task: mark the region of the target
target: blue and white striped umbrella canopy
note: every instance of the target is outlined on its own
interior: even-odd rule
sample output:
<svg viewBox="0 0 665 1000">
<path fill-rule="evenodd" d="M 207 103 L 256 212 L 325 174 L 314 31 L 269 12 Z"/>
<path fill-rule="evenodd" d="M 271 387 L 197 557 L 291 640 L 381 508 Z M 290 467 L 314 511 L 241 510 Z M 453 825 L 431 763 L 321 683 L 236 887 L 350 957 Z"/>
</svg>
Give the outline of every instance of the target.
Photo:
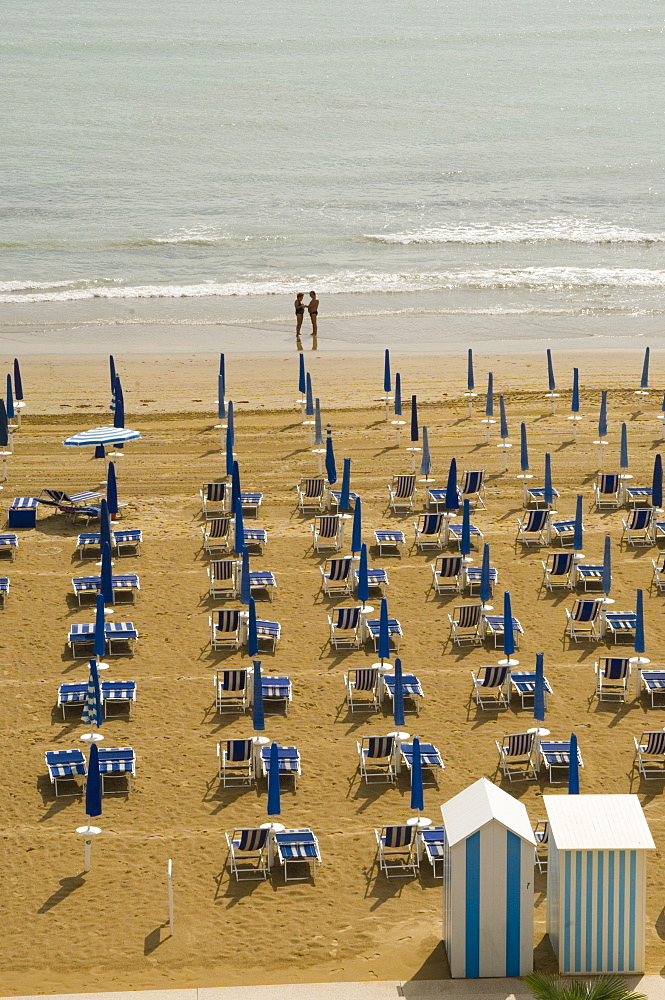
<svg viewBox="0 0 665 1000">
<path fill-rule="evenodd" d="M 111 444 L 139 439 L 141 436 L 140 432 L 125 428 L 107 427 L 99 427 L 90 430 L 81 432 L 71 437 L 64 440 L 63 444 L 70 446 L 91 446 Z"/>
</svg>

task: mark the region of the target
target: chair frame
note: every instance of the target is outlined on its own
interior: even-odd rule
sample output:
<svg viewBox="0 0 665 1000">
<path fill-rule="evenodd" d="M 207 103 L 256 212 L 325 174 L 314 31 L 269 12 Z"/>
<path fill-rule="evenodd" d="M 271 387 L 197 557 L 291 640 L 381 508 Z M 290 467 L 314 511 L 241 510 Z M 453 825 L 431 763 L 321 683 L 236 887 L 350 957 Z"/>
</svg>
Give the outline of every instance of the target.
<svg viewBox="0 0 665 1000">
<path fill-rule="evenodd" d="M 639 775 L 646 780 L 665 780 L 665 734 L 662 729 L 657 731 L 644 731 L 639 738 L 633 737 L 635 748 L 634 764 L 637 768 Z M 655 750 L 649 749 L 654 741 L 660 747 Z M 650 767 L 650 762 L 654 763 Z"/>
<path fill-rule="evenodd" d="M 231 834 L 225 833 L 228 849 L 228 861 L 231 873 L 235 876 L 237 881 L 246 880 L 266 880 L 270 873 L 268 861 L 268 853 L 269 831 L 255 828 L 237 828 Z M 264 835 L 260 846 L 245 851 L 239 846 L 238 839 L 242 842 L 242 834 L 256 832 Z M 245 862 L 255 861 L 259 864 L 249 868 L 239 868 L 238 861 Z M 241 857 L 236 857 L 236 851 L 240 852 Z"/>
<path fill-rule="evenodd" d="M 624 703 L 627 699 L 630 685 L 631 673 L 631 664 L 629 658 L 604 656 L 594 663 L 595 685 L 595 695 L 599 701 L 614 702 L 618 701 Z M 607 676 L 607 672 L 612 669 L 612 663 L 620 663 L 623 669 L 620 677 L 612 678 Z"/>
<path fill-rule="evenodd" d="M 416 832 L 414 827 L 405 825 L 391 825 L 382 827 L 380 831 L 375 828 L 375 834 L 377 845 L 377 855 L 379 870 L 383 872 L 387 878 L 396 877 L 417 877 L 419 864 L 417 853 Z M 394 848 L 385 842 L 389 836 L 389 831 L 403 831 L 404 836 L 409 839 L 405 843 Z"/>
<path fill-rule="evenodd" d="M 255 746 L 252 738 L 241 738 L 218 741 L 216 749 L 218 760 L 218 775 L 223 787 L 231 785 L 251 785 L 256 782 L 255 765 Z M 228 756 L 229 752 L 229 744 L 249 744 L 249 754 L 241 760 L 230 760 Z"/>
</svg>

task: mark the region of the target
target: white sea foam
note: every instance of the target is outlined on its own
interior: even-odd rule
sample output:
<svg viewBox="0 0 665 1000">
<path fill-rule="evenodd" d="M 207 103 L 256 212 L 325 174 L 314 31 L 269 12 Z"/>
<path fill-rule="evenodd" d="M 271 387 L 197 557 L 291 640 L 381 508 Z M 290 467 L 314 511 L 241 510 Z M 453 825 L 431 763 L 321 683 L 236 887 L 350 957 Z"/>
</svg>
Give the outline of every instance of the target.
<svg viewBox="0 0 665 1000">
<path fill-rule="evenodd" d="M 214 226 L 199 225 L 172 230 L 160 235 L 138 242 L 144 245 L 159 245 L 163 244 L 180 245 L 215 245 L 233 242 L 273 242 L 285 238 L 277 235 L 254 235 L 238 236 Z"/>
<path fill-rule="evenodd" d="M 632 243 L 644 244 L 665 242 L 665 233 L 649 233 L 629 228 L 582 219 L 559 217 L 528 222 L 482 226 L 455 224 L 446 226 L 417 229 L 410 232 L 393 232 L 365 234 L 366 239 L 379 243 L 404 245 L 419 244 L 482 244 L 567 242 L 587 244 Z"/>
</svg>

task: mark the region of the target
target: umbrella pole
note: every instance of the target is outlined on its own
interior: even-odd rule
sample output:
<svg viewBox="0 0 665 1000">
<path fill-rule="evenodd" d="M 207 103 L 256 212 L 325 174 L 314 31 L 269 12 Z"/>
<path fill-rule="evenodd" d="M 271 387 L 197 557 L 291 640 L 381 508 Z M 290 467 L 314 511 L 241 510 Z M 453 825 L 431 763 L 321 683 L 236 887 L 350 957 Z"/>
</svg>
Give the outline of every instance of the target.
<svg viewBox="0 0 665 1000">
<path fill-rule="evenodd" d="M 84 837 L 84 873 L 88 873 L 91 868 L 91 848 L 94 837 L 102 833 L 101 828 L 90 825 L 76 828 L 76 833 Z"/>
</svg>

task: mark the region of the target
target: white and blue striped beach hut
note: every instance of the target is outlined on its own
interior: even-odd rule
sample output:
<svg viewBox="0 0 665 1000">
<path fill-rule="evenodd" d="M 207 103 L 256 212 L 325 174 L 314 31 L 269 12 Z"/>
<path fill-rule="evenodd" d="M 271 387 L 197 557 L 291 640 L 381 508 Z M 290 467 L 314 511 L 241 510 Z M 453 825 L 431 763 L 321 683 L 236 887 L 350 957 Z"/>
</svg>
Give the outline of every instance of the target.
<svg viewBox="0 0 665 1000">
<path fill-rule="evenodd" d="M 483 777 L 441 807 L 445 833 L 444 864 L 444 905 L 443 938 L 453 978 L 506 977 L 520 976 L 533 969 L 534 901 L 534 838 L 525 805 Z"/>
<path fill-rule="evenodd" d="M 646 855 L 655 845 L 637 795 L 544 795 L 549 824 L 548 857 L 547 930 L 562 974 L 642 973 L 645 965 L 646 879 Z"/>
</svg>

